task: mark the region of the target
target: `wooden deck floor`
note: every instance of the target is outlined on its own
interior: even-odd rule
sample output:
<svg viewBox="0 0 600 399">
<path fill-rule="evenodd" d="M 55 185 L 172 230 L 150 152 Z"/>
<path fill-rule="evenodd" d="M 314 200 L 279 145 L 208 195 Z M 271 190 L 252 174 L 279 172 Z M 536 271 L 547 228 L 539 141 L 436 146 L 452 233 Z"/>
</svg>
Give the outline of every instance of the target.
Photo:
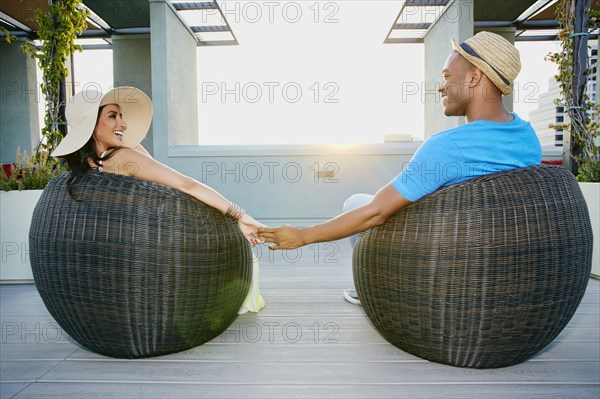
<svg viewBox="0 0 600 399">
<path fill-rule="evenodd" d="M 362 308 L 345 302 L 341 295 L 343 289 L 352 286 L 350 247 L 345 241 L 310 246 L 299 251 L 270 253 L 265 249 L 259 254 L 261 261 L 261 289 L 268 306 L 261 313 L 241 315 L 228 331 L 207 344 L 178 354 L 143 360 L 118 360 L 96 355 L 72 342 L 47 312 L 33 285 L 0 285 L 0 320 L 2 328 L 0 348 L 0 398 L 226 398 L 520 398 L 549 398 L 598 399 L 600 395 L 600 281 L 591 279 L 584 299 L 573 320 L 556 340 L 533 359 L 517 366 L 490 370 L 463 369 L 431 363 L 407 354 L 384 341 L 369 323 Z"/>
</svg>

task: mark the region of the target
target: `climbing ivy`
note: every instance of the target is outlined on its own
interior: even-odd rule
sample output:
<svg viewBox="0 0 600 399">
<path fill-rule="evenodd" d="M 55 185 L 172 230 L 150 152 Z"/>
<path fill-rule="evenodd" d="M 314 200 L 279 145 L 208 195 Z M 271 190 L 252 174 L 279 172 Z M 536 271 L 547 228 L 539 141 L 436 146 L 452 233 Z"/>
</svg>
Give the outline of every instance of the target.
<svg viewBox="0 0 600 399">
<path fill-rule="evenodd" d="M 8 44 L 10 44 L 14 41 L 17 40 L 17 37 L 11 34 L 6 28 L 2 27 L 0 27 L 0 35 L 3 36 L 4 36 L 5 40 Z"/>
<path fill-rule="evenodd" d="M 580 1 L 586 1 L 585 12 L 589 13 L 589 22 L 588 31 L 592 32 L 600 27 L 600 11 L 590 9 L 590 0 L 560 0 L 557 4 L 557 15 L 560 26 L 560 31 L 558 37 L 561 43 L 562 51 L 549 54 L 546 59 L 557 64 L 558 68 L 558 73 L 555 77 L 561 89 L 561 99 L 556 100 L 556 104 L 563 104 L 571 122 L 560 125 L 550 125 L 556 129 L 561 129 L 570 132 L 574 145 L 578 150 L 571 155 L 578 165 L 578 173 L 577 177 L 579 181 L 591 181 L 600 182 L 600 148 L 598 144 L 600 139 L 600 125 L 599 121 L 600 109 L 598 105 L 591 102 L 586 92 L 587 79 L 578 80 L 575 71 L 575 58 L 581 49 L 575 48 L 574 39 L 577 35 L 588 34 L 588 32 L 575 32 L 576 3 Z M 578 102 L 574 95 L 574 85 L 581 96 Z M 586 64 L 585 73 L 586 78 L 592 72 Z"/>
<path fill-rule="evenodd" d="M 44 124 L 41 131 L 42 139 L 37 149 L 50 153 L 58 144 L 63 136 L 58 127 L 66 122 L 61 119 L 60 110 L 65 105 L 60 99 L 60 88 L 68 74 L 66 64 L 67 58 L 77 50 L 81 51 L 82 47 L 75 43 L 76 36 L 82 33 L 87 26 L 86 21 L 89 11 L 81 6 L 82 0 L 49 0 L 46 13 L 39 9 L 35 10 L 34 19 L 40 25 L 37 34 L 41 44 L 39 48 L 29 41 L 22 45 L 22 50 L 36 60 L 42 72 L 41 90 L 45 97 L 45 109 Z"/>
</svg>

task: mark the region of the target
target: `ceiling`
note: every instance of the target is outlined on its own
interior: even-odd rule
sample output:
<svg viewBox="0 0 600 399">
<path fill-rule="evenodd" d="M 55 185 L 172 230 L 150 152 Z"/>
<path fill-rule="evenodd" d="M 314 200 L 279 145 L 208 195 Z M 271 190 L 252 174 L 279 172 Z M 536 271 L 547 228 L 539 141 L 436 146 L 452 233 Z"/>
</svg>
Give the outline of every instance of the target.
<svg viewBox="0 0 600 399">
<path fill-rule="evenodd" d="M 89 10 L 88 27 L 81 35 L 85 38 L 102 38 L 110 42 L 111 35 L 150 33 L 150 5 L 148 0 L 83 0 L 83 6 Z M 169 0 L 168 4 L 187 27 L 196 37 L 199 45 L 238 45 L 237 39 L 221 10 L 216 0 L 210 1 L 191 1 Z M 48 0 L 16 0 L 0 2 L 0 26 L 6 29 L 13 35 L 35 39 L 38 26 L 34 19 L 34 13 L 35 9 L 47 10 Z"/>
<path fill-rule="evenodd" d="M 515 27 L 517 41 L 555 40 L 558 32 L 558 24 L 556 20 L 556 10 L 557 0 L 505 0 L 501 1 L 473 0 L 473 8 L 474 22 L 476 30 L 497 27 Z M 150 5 L 148 0 L 83 0 L 83 4 L 91 13 L 88 23 L 88 29 L 82 33 L 82 38 L 101 38 L 110 44 L 110 38 L 114 35 L 150 33 Z M 168 3 L 198 41 L 198 45 L 237 45 L 238 41 L 216 0 L 208 1 L 191 1 L 169 0 Z M 422 43 L 426 34 L 442 15 L 446 12 L 451 15 L 457 8 L 454 0 L 406 0 L 399 2 L 401 9 L 385 39 L 384 43 Z M 33 17 L 35 9 L 47 10 L 48 0 L 13 0 L 0 2 L 0 26 L 16 36 L 36 38 L 37 25 Z M 600 10 L 600 0 L 592 0 L 592 8 Z"/>
<path fill-rule="evenodd" d="M 505 0 L 501 1 L 473 0 L 473 12 L 474 26 L 476 30 L 482 30 L 488 28 L 515 27 L 516 31 L 516 41 L 556 40 L 558 32 L 558 23 L 556 19 L 556 8 L 558 0 Z M 423 43 L 424 38 L 431 27 L 447 12 L 446 18 L 457 18 L 462 8 L 453 0 L 407 0 L 402 3 L 400 11 L 386 38 L 384 43 Z M 600 0 L 592 0 L 592 9 L 600 9 Z"/>
</svg>

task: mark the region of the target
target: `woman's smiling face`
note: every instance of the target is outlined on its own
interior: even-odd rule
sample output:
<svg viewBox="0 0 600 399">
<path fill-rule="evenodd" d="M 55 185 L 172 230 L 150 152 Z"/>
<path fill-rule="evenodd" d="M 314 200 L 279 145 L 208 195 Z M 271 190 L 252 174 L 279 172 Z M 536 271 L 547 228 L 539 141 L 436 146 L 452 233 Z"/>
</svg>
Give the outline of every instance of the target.
<svg viewBox="0 0 600 399">
<path fill-rule="evenodd" d="M 96 142 L 98 151 L 103 152 L 109 148 L 120 147 L 123 145 L 123 137 L 127 128 L 127 125 L 123 118 L 118 105 L 114 104 L 107 104 L 100 111 L 94 132 L 94 138 Z"/>
</svg>

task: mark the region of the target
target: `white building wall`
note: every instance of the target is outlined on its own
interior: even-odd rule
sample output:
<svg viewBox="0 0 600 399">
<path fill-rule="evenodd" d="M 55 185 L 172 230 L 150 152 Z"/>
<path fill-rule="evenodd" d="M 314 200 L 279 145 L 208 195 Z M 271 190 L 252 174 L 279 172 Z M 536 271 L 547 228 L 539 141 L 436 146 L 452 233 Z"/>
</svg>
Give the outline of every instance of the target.
<svg viewBox="0 0 600 399">
<path fill-rule="evenodd" d="M 549 90 L 545 93 L 541 94 L 538 99 L 538 108 L 529 113 L 529 119 L 533 127 L 536 132 L 542 146 L 546 148 L 558 147 L 562 147 L 563 143 L 562 138 L 562 133 L 549 127 L 550 124 L 561 124 L 564 117 L 563 107 L 554 103 L 555 99 L 560 98 L 560 89 L 557 82 L 554 78 L 549 78 Z"/>
</svg>

